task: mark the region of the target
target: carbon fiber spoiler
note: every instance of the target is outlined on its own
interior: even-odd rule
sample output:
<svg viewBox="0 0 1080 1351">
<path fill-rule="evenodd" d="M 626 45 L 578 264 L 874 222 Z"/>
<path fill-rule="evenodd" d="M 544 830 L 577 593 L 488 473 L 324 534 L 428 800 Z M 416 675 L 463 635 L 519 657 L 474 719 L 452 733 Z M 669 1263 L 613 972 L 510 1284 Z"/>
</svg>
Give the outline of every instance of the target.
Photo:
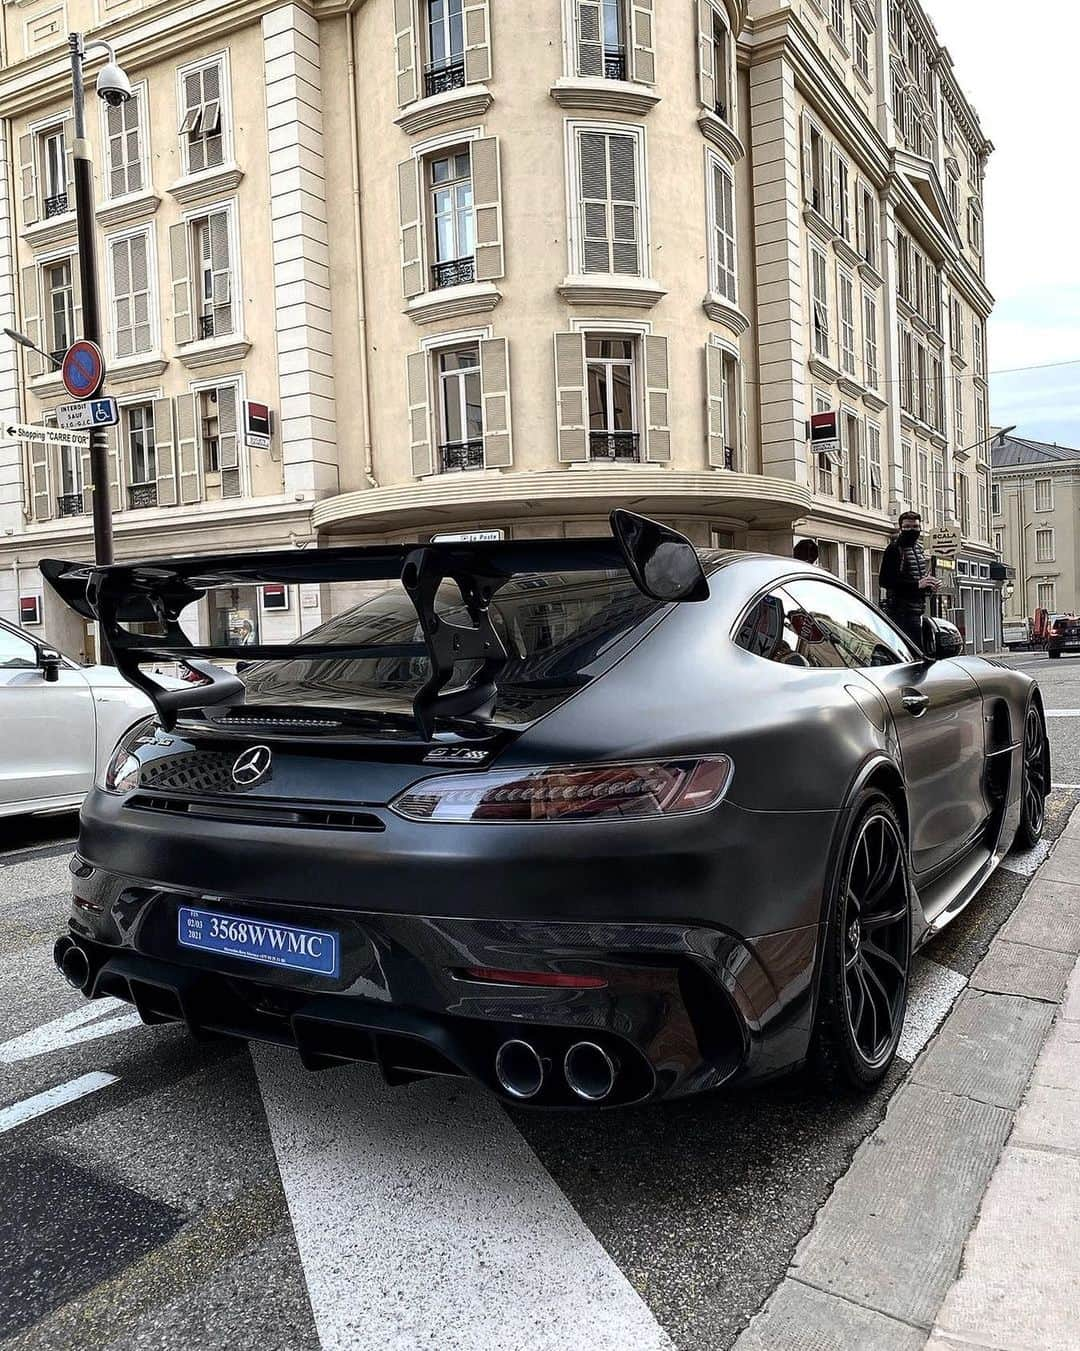
<svg viewBox="0 0 1080 1351">
<path fill-rule="evenodd" d="M 611 513 L 612 537 L 574 540 L 535 540 L 332 548 L 309 552 L 283 551 L 153 560 L 105 566 L 43 558 L 39 566 L 47 582 L 74 611 L 99 623 L 103 640 L 123 677 L 150 697 L 165 729 L 173 728 L 180 713 L 245 700 L 244 682 L 213 664 L 215 659 L 258 661 L 335 658 L 421 657 L 430 661 L 430 675 L 413 700 L 413 711 L 422 739 L 431 741 L 437 716 L 462 717 L 491 705 L 496 693 L 496 677 L 509 657 L 490 619 L 489 604 L 501 586 L 519 574 L 626 569 L 642 592 L 661 602 L 706 600 L 709 586 L 692 543 L 671 528 L 619 508 Z M 400 579 L 415 608 L 424 640 L 418 643 L 356 646 L 299 642 L 279 645 L 203 646 L 193 644 L 178 623 L 183 610 L 215 588 L 270 583 L 303 584 Z M 142 662 L 179 660 L 210 682 L 168 690 L 140 668 Z M 435 598 L 441 584 L 449 579 L 459 587 L 471 626 L 451 623 L 435 614 Z M 466 684 L 448 689 L 456 663 L 474 661 L 481 664 Z M 136 634 L 126 624 L 155 623 L 159 635 Z"/>
</svg>

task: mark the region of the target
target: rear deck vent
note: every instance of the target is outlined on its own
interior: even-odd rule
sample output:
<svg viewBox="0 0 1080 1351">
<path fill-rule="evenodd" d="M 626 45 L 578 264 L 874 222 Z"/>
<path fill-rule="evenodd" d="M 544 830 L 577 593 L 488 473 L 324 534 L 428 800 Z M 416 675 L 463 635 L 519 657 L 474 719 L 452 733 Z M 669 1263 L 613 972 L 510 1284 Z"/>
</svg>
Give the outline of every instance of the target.
<svg viewBox="0 0 1080 1351">
<path fill-rule="evenodd" d="M 380 832 L 385 830 L 385 823 L 373 813 L 343 808 L 333 808 L 311 805 L 282 805 L 249 798 L 241 803 L 234 800 L 206 800 L 141 793 L 136 793 L 124 804 L 130 809 L 213 820 L 308 829 L 345 830 Z"/>
<path fill-rule="evenodd" d="M 343 725 L 340 720 L 270 715 L 264 717 L 249 715 L 234 715 L 226 714 L 209 720 L 219 726 L 253 728 L 316 729 L 331 730 L 339 728 Z"/>
</svg>

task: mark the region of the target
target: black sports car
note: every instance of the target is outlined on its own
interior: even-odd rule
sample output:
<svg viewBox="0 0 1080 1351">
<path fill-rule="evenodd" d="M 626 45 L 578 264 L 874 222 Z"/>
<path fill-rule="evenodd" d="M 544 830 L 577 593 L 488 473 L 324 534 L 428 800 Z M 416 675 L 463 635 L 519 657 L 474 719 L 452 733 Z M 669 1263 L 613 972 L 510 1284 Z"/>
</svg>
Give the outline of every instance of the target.
<svg viewBox="0 0 1080 1351">
<path fill-rule="evenodd" d="M 45 561 L 49 581 L 79 612 L 96 617 L 123 673 L 153 697 L 159 715 L 124 738 L 82 812 L 69 931 L 56 942 L 57 966 L 84 994 L 130 999 L 146 1022 L 287 1044 L 313 1069 L 348 1061 L 376 1061 L 391 1082 L 431 1074 L 470 1075 L 510 1100 L 541 1106 L 613 1105 L 684 1094 L 810 1062 L 836 1086 L 871 1086 L 886 1073 L 902 1030 L 912 951 L 968 904 L 1007 850 L 1041 835 L 1050 770 L 1041 695 L 1028 676 L 962 652 L 954 627 L 927 619 L 923 656 L 867 601 L 822 570 L 777 557 L 696 550 L 672 529 L 616 511 L 611 539 L 427 545 L 171 560 L 104 568 Z M 346 584 L 357 603 L 290 647 L 194 648 L 178 623 L 182 610 L 215 589 L 268 583 Z M 171 655 L 185 662 L 196 682 L 165 691 L 146 667 Z M 215 662 L 242 659 L 236 676 Z"/>
</svg>

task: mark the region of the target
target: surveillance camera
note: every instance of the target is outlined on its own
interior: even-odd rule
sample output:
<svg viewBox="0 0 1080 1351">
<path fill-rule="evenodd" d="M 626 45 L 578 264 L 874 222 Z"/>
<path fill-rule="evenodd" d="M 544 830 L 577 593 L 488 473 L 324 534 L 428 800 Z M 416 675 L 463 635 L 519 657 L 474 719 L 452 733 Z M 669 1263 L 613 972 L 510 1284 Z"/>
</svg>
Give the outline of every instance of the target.
<svg viewBox="0 0 1080 1351">
<path fill-rule="evenodd" d="M 132 96 L 131 84 L 127 75 L 117 63 L 111 60 L 101 69 L 96 82 L 97 94 L 108 106 L 119 106 L 130 100 Z"/>
</svg>

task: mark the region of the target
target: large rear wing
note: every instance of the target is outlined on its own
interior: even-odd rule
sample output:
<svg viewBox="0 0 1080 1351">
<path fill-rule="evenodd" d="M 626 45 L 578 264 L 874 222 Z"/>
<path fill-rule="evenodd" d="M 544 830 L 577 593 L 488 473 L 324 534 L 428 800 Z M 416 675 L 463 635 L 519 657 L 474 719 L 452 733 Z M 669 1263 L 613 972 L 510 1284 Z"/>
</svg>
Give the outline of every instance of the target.
<svg viewBox="0 0 1080 1351">
<path fill-rule="evenodd" d="M 431 673 L 413 700 L 413 712 L 423 740 L 432 739 L 436 717 L 461 717 L 480 712 L 494 703 L 497 676 L 509 657 L 491 621 L 489 606 L 498 589 L 520 574 L 626 569 L 643 593 L 663 602 L 705 600 L 710 590 L 693 544 L 671 528 L 620 509 L 611 513 L 611 538 L 353 547 L 221 555 L 98 566 L 44 558 L 39 566 L 45 579 L 74 611 L 99 623 L 102 639 L 124 677 L 151 698 L 164 728 L 172 728 L 182 713 L 245 700 L 244 682 L 212 663 L 222 660 L 271 661 L 332 658 L 427 658 Z M 185 608 L 216 588 L 244 585 L 358 582 L 399 579 L 415 607 L 423 642 L 356 646 L 299 642 L 277 645 L 203 646 L 192 643 L 178 621 Z M 204 682 L 168 690 L 141 667 L 157 660 L 180 661 L 202 676 Z M 452 623 L 436 614 L 435 597 L 445 580 L 457 585 L 471 624 Z M 479 662 L 468 682 L 449 688 L 456 663 Z M 134 633 L 127 624 L 154 624 L 157 635 Z"/>
</svg>

